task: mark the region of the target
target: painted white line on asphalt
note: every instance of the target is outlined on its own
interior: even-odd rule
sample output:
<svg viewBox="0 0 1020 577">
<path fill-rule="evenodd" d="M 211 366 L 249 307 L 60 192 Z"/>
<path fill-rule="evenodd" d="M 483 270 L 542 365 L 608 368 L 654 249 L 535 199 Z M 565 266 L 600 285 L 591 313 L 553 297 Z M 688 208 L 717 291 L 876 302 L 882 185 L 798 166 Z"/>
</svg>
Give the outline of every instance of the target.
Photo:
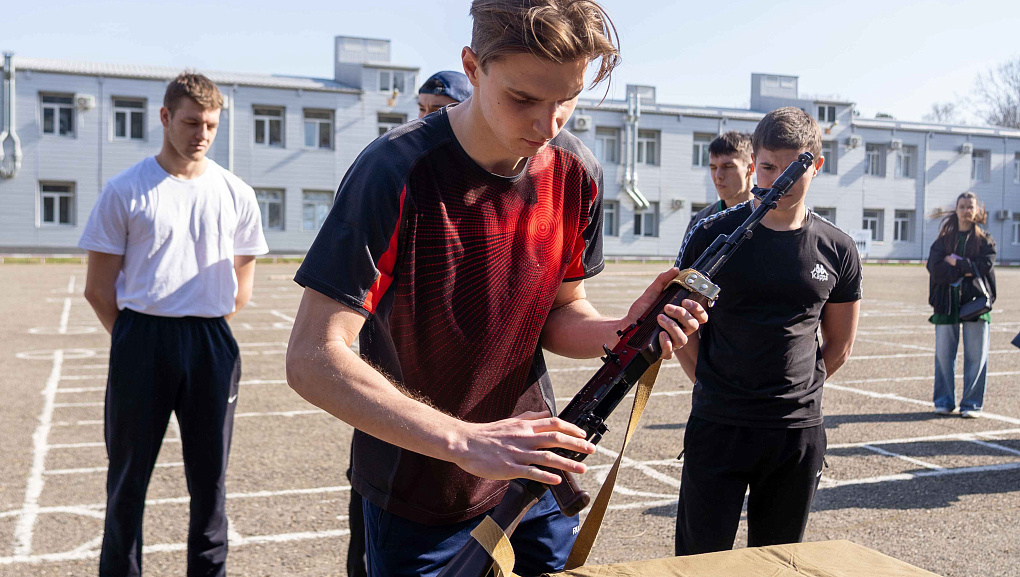
<svg viewBox="0 0 1020 577">
<path fill-rule="evenodd" d="M 248 380 L 243 380 L 238 383 L 241 385 L 272 385 L 287 384 L 287 379 L 250 379 Z"/>
<path fill-rule="evenodd" d="M 892 457 L 903 460 L 922 467 L 934 470 L 940 470 L 945 468 L 940 466 L 890 451 L 881 448 L 877 446 L 869 445 L 864 445 L 864 448 L 885 456 Z"/>
<path fill-rule="evenodd" d="M 979 445 L 986 447 L 1020 456 L 1020 451 L 1003 445 L 982 440 L 977 438 L 969 439 L 968 440 Z"/>
<path fill-rule="evenodd" d="M 312 409 L 308 410 L 281 411 L 275 412 L 255 412 L 239 413 L 235 414 L 235 418 L 270 417 L 270 416 L 289 417 L 308 415 L 330 415 L 330 414 L 320 409 Z"/>
<path fill-rule="evenodd" d="M 860 338 L 859 335 L 855 342 L 865 342 L 874 344 L 878 344 L 886 346 L 904 348 L 908 349 L 925 351 L 933 354 L 936 350 L 932 347 L 921 346 L 908 344 L 885 341 L 867 338 Z"/>
<path fill-rule="evenodd" d="M 85 442 L 81 443 L 65 443 L 48 445 L 48 449 L 73 449 L 86 448 L 105 447 L 105 442 Z M 179 443 L 181 439 L 171 438 L 164 438 L 162 443 Z"/>
<path fill-rule="evenodd" d="M 294 317 L 289 316 L 279 311 L 274 309 L 269 311 L 269 313 L 288 322 L 292 323 L 295 321 Z"/>
<path fill-rule="evenodd" d="M 54 408 L 68 408 L 91 407 L 99 407 L 104 406 L 104 402 L 81 402 L 79 403 L 58 403 L 54 404 Z"/>
<path fill-rule="evenodd" d="M 44 474 L 49 475 L 65 475 L 82 474 L 103 473 L 107 472 L 108 467 L 96 467 L 65 469 L 54 469 L 45 471 Z M 171 462 L 167 463 L 157 463 L 154 468 L 174 468 L 183 466 L 183 462 Z"/>
<path fill-rule="evenodd" d="M 64 298 L 63 308 L 60 319 L 58 329 L 58 334 L 67 334 L 67 328 L 69 317 L 71 305 L 71 298 Z M 73 276 L 72 279 L 73 282 Z"/>
<path fill-rule="evenodd" d="M 898 438 L 882 440 L 836 444 L 828 445 L 827 450 L 850 448 L 860 448 L 870 445 L 904 444 L 939 441 L 961 440 L 965 441 L 977 436 L 1020 434 L 1020 428 L 1013 428 L 990 431 L 972 434 L 968 433 L 958 433 L 906 438 Z"/>
<path fill-rule="evenodd" d="M 87 364 L 73 365 L 69 364 L 64 367 L 64 371 L 71 370 L 100 369 L 108 369 L 108 365 L 104 364 Z"/>
<path fill-rule="evenodd" d="M 680 480 L 665 474 L 639 461 L 624 456 L 621 466 L 625 465 L 637 469 L 649 477 L 659 481 L 676 489 L 680 488 Z M 596 444 L 596 451 L 606 455 L 615 460 L 619 455 L 619 453 Z M 598 471 L 596 477 L 599 483 L 603 483 L 608 475 L 609 469 Z"/>
<path fill-rule="evenodd" d="M 33 463 L 26 485 L 25 497 L 21 514 L 16 525 L 14 535 L 14 556 L 22 556 L 31 555 L 34 529 L 39 512 L 39 500 L 45 483 L 43 476 L 48 448 L 48 438 L 55 406 L 56 392 L 60 377 L 63 360 L 63 350 L 55 350 L 53 356 L 52 369 L 43 391 L 44 403 L 39 419 L 39 423 L 33 435 Z"/>
<path fill-rule="evenodd" d="M 103 386 L 104 387 L 90 387 L 68 388 L 62 388 L 58 389 L 57 394 L 72 394 L 105 391 L 107 387 Z"/>
<path fill-rule="evenodd" d="M 61 381 L 91 380 L 107 379 L 107 375 L 98 374 L 96 375 L 65 375 L 61 377 Z"/>
<path fill-rule="evenodd" d="M 955 468 L 947 468 L 936 470 L 927 470 L 910 473 L 904 473 L 841 481 L 834 480 L 823 477 L 818 490 L 837 488 L 848 486 L 889 482 L 914 480 L 931 477 L 939 477 L 951 475 L 955 475 L 1009 471 L 1020 469 L 1020 462 L 992 465 Z"/>
<path fill-rule="evenodd" d="M 229 541 L 229 545 L 233 547 L 264 543 L 277 543 L 331 538 L 345 536 L 350 534 L 350 529 L 331 530 L 244 537 L 242 542 Z M 16 555 L 12 557 L 0 557 L 0 565 L 9 565 L 19 563 L 35 564 L 92 559 L 99 557 L 100 553 L 99 549 L 84 550 L 80 547 L 74 550 L 62 553 L 54 553 L 38 555 Z M 186 543 L 170 543 L 149 545 L 143 547 L 143 555 L 154 553 L 184 551 L 188 548 Z"/>
<path fill-rule="evenodd" d="M 901 354 L 875 355 L 853 355 L 847 360 L 875 360 L 886 359 L 909 358 L 934 358 L 932 353 L 903 353 Z M 1006 354 L 1013 354 L 1017 352 L 1016 349 L 1004 349 L 1000 350 L 993 350 L 989 351 L 989 355 Z"/>
<path fill-rule="evenodd" d="M 823 386 L 837 390 L 859 394 L 873 398 L 894 400 L 929 407 L 931 406 L 931 400 L 921 400 L 909 398 L 890 393 L 881 393 L 834 384 L 827 383 Z M 995 414 L 982 411 L 981 418 L 1000 421 L 1016 425 L 1020 425 L 1020 419 Z M 851 381 L 842 381 L 848 383 L 883 382 L 892 381 L 913 380 L 930 379 L 933 377 L 908 377 L 906 378 L 884 379 L 866 379 Z M 1015 372 L 988 373 L 988 376 L 1010 376 L 1020 374 Z"/>
</svg>

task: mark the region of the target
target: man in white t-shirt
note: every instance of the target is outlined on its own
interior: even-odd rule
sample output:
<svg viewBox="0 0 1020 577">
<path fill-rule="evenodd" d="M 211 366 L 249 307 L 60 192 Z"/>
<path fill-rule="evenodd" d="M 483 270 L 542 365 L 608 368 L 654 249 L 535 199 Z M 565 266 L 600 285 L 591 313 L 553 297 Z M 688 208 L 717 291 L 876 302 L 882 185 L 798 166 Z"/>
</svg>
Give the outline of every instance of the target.
<svg viewBox="0 0 1020 577">
<path fill-rule="evenodd" d="M 247 303 L 252 291 L 256 255 L 268 252 L 254 189 L 205 156 L 216 135 L 222 103 L 222 93 L 206 76 L 184 72 L 168 85 L 160 115 L 165 132 L 161 151 L 109 180 L 96 203 L 78 246 L 90 251 L 85 296 L 112 337 L 105 409 L 105 434 L 109 463 L 106 518 L 99 572 L 101 576 L 141 575 L 142 521 L 146 490 L 172 411 L 179 421 L 185 471 L 191 496 L 187 575 L 225 576 L 227 533 L 224 484 L 241 368 L 238 347 L 226 322 Z"/>
</svg>

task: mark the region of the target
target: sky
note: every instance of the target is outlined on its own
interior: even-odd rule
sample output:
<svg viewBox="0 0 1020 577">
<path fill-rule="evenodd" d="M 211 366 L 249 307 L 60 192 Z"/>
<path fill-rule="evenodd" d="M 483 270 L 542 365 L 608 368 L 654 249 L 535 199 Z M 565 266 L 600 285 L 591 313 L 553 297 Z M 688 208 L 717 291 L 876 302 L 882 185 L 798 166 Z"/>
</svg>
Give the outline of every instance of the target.
<svg viewBox="0 0 1020 577">
<path fill-rule="evenodd" d="M 856 102 L 863 118 L 882 112 L 903 120 L 921 120 L 935 102 L 957 101 L 971 94 L 976 76 L 1020 55 L 1020 4 L 1014 0 L 939 0 L 771 1 L 677 2 L 646 0 L 602 0 L 619 33 L 622 59 L 609 88 L 609 98 L 622 98 L 628 83 L 656 86 L 659 103 L 745 108 L 749 105 L 751 72 L 799 75 L 801 96 L 820 95 Z M 342 35 L 391 39 L 393 63 L 421 67 L 424 77 L 441 69 L 460 69 L 460 49 L 470 41 L 469 0 L 363 0 L 270 2 L 263 0 L 201 2 L 193 0 L 69 1 L 30 2 L 14 0 L 1 11 L 0 48 L 24 56 L 320 77 L 333 77 L 333 36 Z M 601 97 L 605 85 L 588 95 Z"/>
</svg>

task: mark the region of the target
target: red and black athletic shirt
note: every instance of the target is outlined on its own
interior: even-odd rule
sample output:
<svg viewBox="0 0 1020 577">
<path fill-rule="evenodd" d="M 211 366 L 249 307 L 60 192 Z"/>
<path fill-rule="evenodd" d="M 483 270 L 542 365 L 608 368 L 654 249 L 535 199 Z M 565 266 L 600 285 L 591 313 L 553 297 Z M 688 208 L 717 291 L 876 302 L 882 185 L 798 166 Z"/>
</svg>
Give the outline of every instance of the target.
<svg viewBox="0 0 1020 577">
<path fill-rule="evenodd" d="M 445 412 L 470 422 L 492 422 L 527 411 L 544 410 L 552 400 L 541 390 L 549 384 L 539 338 L 561 283 L 591 277 L 602 270 L 602 168 L 577 137 L 563 131 L 515 177 L 501 177 L 485 171 L 468 156 L 454 136 L 445 110 L 394 129 L 367 147 L 344 176 L 332 208 L 294 280 L 367 316 L 360 338 L 361 356 L 405 389 Z M 499 503 L 507 483 L 480 479 L 449 463 L 404 450 L 357 431 L 354 438 L 352 484 L 355 490 L 383 509 L 422 524 L 448 524 L 472 518 Z"/>
</svg>

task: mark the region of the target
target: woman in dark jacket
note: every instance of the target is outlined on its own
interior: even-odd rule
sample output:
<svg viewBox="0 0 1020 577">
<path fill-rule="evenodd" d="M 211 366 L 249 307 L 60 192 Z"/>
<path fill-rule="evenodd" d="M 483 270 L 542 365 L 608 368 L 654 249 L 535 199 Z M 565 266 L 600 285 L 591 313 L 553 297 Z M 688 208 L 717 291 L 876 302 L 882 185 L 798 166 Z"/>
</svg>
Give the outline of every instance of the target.
<svg viewBox="0 0 1020 577">
<path fill-rule="evenodd" d="M 962 418 L 980 417 L 987 376 L 990 312 L 970 321 L 962 321 L 959 317 L 960 305 L 971 301 L 978 293 L 975 276 L 982 278 L 993 301 L 995 296 L 994 262 L 996 253 L 994 239 L 978 225 L 985 222 L 986 213 L 973 192 L 965 192 L 958 197 L 955 210 L 943 220 L 938 237 L 931 247 L 927 265 L 930 276 L 929 302 L 935 310 L 929 321 L 936 325 L 935 379 L 933 399 L 936 414 L 951 415 L 956 408 L 954 380 L 957 350 L 962 327 L 964 346 L 964 381 L 963 394 L 959 406 Z"/>
</svg>

